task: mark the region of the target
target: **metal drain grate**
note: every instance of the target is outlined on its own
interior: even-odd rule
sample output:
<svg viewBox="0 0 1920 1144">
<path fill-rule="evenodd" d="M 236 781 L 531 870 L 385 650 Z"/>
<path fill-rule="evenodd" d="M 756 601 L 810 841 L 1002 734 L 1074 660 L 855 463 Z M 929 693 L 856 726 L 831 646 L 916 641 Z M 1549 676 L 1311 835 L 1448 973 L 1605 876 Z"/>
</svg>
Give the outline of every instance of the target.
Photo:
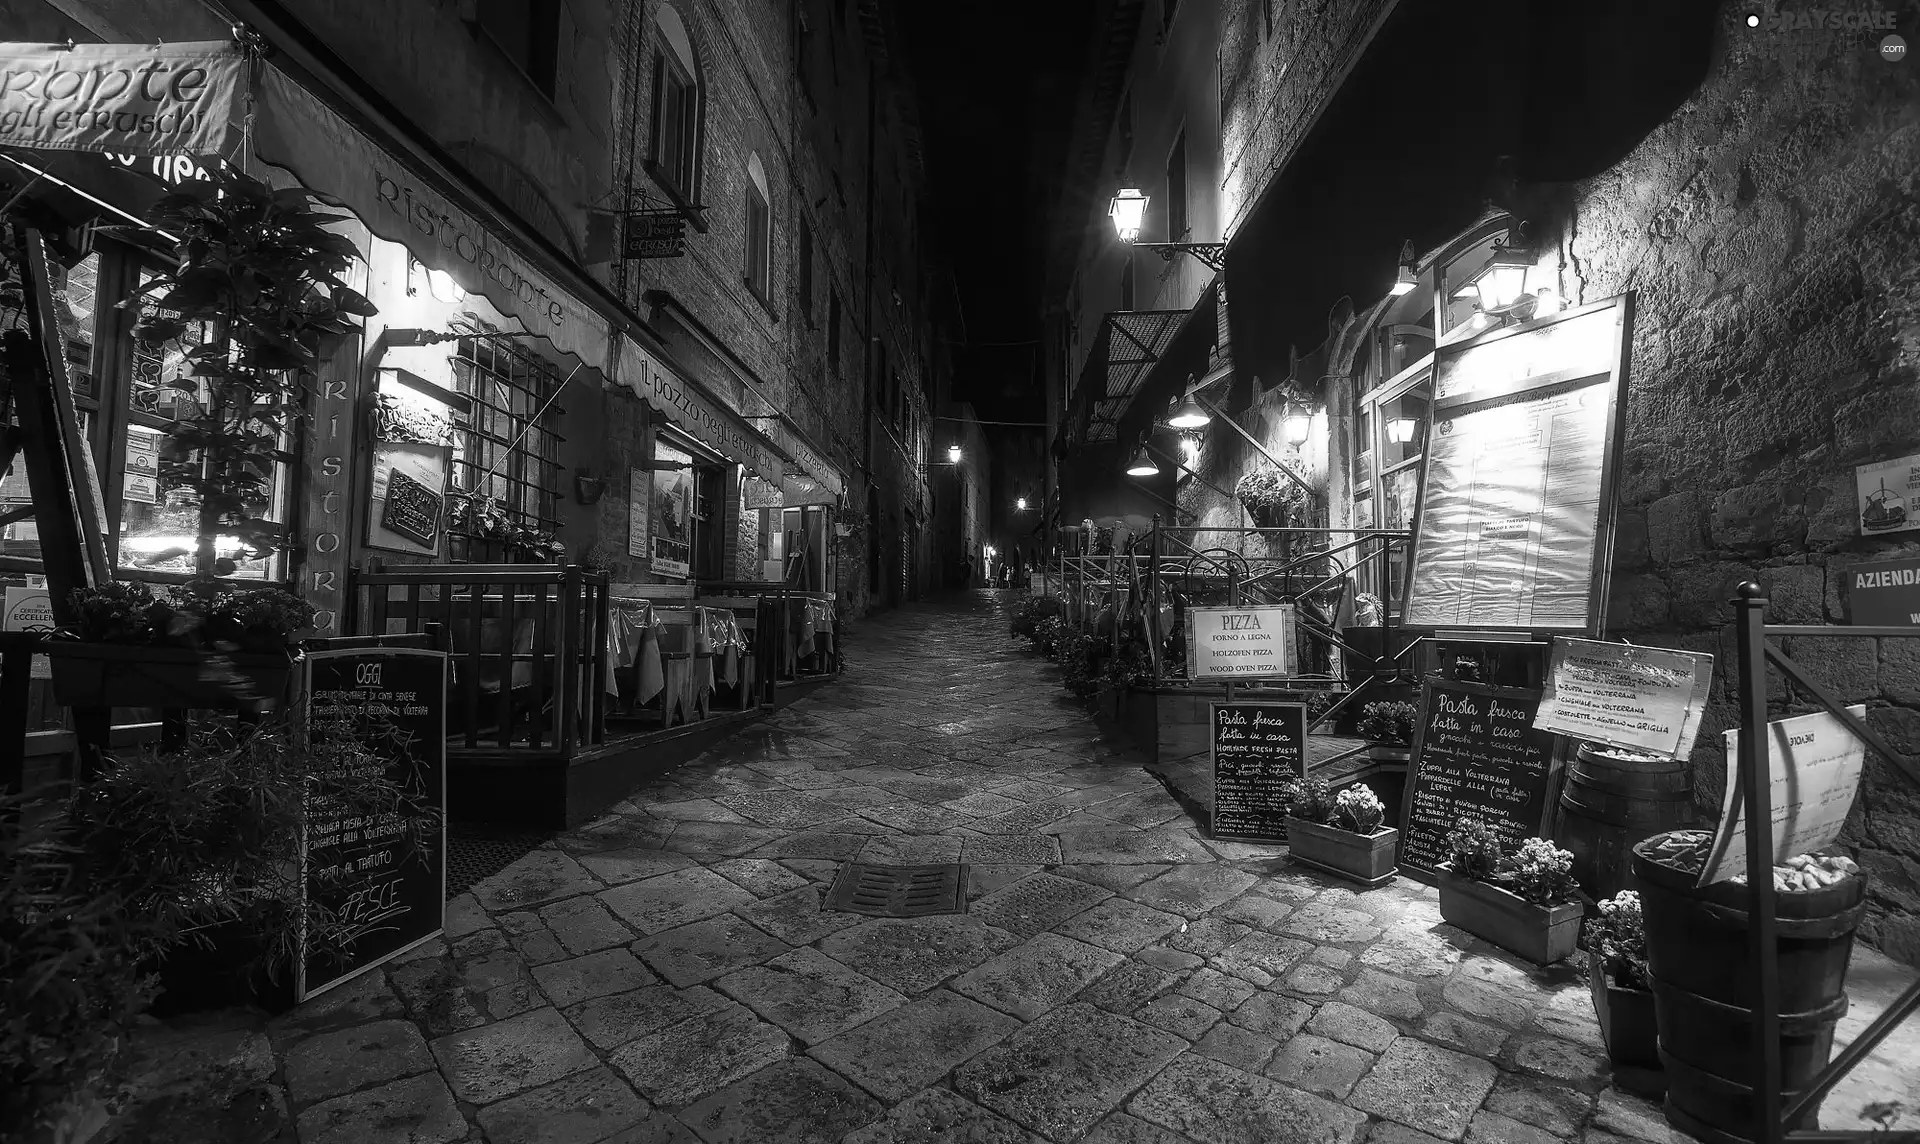
<svg viewBox="0 0 1920 1144">
<path fill-rule="evenodd" d="M 899 867 L 848 863 L 843 865 L 822 908 L 880 917 L 910 917 L 966 913 L 967 866 L 960 864 L 919 865 Z"/>
<path fill-rule="evenodd" d="M 497 873 L 553 838 L 554 833 L 498 830 L 480 826 L 455 824 L 448 828 L 446 894 L 449 899 L 465 892 L 478 882 Z"/>
</svg>

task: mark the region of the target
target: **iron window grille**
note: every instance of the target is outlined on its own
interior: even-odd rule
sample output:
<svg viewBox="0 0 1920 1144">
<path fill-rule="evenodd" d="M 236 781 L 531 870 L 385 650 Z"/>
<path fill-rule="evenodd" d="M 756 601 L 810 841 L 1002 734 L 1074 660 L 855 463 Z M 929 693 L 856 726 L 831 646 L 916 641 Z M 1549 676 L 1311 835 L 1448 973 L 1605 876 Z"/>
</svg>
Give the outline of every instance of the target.
<svg viewBox="0 0 1920 1144">
<path fill-rule="evenodd" d="M 559 446 L 564 439 L 553 430 L 555 419 L 565 411 L 550 402 L 565 380 L 550 364 L 501 337 L 460 337 L 452 361 L 457 391 L 471 399 L 468 412 L 456 415 L 450 482 L 457 491 L 497 500 L 512 525 L 549 536 L 558 531 L 561 500 Z M 466 522 L 455 521 L 448 531 L 454 561 L 495 562 L 506 554 L 482 554 L 492 544 L 489 537 L 461 530 Z"/>
</svg>

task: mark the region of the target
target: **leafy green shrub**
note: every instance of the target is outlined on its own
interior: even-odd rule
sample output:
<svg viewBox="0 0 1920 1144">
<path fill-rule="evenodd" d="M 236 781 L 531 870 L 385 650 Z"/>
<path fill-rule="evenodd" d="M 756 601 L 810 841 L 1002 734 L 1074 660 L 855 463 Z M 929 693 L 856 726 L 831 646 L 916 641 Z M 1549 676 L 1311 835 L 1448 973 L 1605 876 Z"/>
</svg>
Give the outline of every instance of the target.
<svg viewBox="0 0 1920 1144">
<path fill-rule="evenodd" d="M 1534 837 L 1524 841 L 1521 846 L 1500 868 L 1495 881 L 1524 899 L 1537 905 L 1550 906 L 1575 901 L 1579 896 L 1578 885 L 1571 872 L 1572 853 L 1555 846 L 1550 840 Z"/>
<path fill-rule="evenodd" d="M 1461 877 L 1491 882 L 1501 867 L 1504 856 L 1504 849 L 1498 835 L 1483 820 L 1473 817 L 1462 817 L 1448 836 L 1447 843 L 1450 853 L 1449 863 L 1454 874 Z"/>
<path fill-rule="evenodd" d="M 1585 938 L 1587 948 L 1602 960 L 1604 968 L 1615 985 L 1621 988 L 1644 990 L 1650 988 L 1643 912 L 1639 894 L 1633 890 L 1622 890 L 1613 897 L 1598 902 L 1599 915 L 1586 923 Z"/>
<path fill-rule="evenodd" d="M 1359 734 L 1370 742 L 1389 745 L 1405 745 L 1411 742 L 1414 722 L 1417 717 L 1417 709 L 1413 704 L 1405 702 L 1377 702 L 1364 705 L 1357 727 Z"/>
<path fill-rule="evenodd" d="M 314 625 L 315 607 L 304 598 L 275 587 L 239 589 L 214 581 L 196 581 L 170 588 L 165 597 L 156 597 L 145 583 L 107 583 L 97 587 L 72 589 L 68 597 L 78 617 L 68 629 L 82 640 L 142 646 L 171 646 L 223 652 L 270 652 L 287 648 Z"/>
<path fill-rule="evenodd" d="M 1384 821 L 1384 806 L 1369 786 L 1363 783 L 1358 783 L 1339 792 L 1336 800 L 1335 817 L 1345 828 L 1362 835 L 1371 835 L 1379 830 Z"/>
<path fill-rule="evenodd" d="M 154 984 L 140 965 L 155 936 L 154 923 L 119 896 L 96 887 L 85 877 L 72 824 L 47 802 L 17 796 L 0 800 L 0 1139 L 19 1139 L 57 1117 L 63 1105 L 111 1062 L 131 1025 L 153 998 Z"/>
<path fill-rule="evenodd" d="M 1321 825 L 1333 824 L 1337 804 L 1328 782 L 1323 778 L 1309 777 L 1299 782 L 1295 787 L 1289 812 L 1290 816 Z"/>
</svg>

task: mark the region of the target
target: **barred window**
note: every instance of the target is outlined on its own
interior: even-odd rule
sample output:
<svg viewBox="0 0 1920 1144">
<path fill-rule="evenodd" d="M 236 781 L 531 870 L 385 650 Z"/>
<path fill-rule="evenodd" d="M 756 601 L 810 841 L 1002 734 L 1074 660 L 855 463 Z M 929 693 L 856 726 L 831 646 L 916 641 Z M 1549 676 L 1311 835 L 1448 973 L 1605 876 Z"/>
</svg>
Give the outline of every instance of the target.
<svg viewBox="0 0 1920 1144">
<path fill-rule="evenodd" d="M 457 418 L 451 465 L 451 484 L 459 491 L 495 499 L 513 526 L 551 536 L 559 527 L 561 467 L 558 458 L 561 437 L 552 428 L 563 411 L 553 399 L 565 380 L 550 364 L 501 337 L 461 337 L 452 361 L 457 391 L 471 399 L 471 410 Z M 509 558 L 486 538 L 463 531 L 458 523 L 449 530 L 452 560 L 499 563 Z"/>
</svg>

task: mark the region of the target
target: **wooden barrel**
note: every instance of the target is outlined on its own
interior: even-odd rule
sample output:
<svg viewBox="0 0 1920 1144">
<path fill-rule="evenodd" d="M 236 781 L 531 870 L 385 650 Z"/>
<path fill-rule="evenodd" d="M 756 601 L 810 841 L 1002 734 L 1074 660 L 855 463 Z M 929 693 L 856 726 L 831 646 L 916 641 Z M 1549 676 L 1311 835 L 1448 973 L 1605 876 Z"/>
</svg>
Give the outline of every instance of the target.
<svg viewBox="0 0 1920 1144">
<path fill-rule="evenodd" d="M 1649 860 L 1647 852 L 1657 837 L 1633 848 L 1633 867 L 1641 896 L 1662 1063 L 1667 1075 L 1666 1117 L 1678 1128 L 1710 1142 L 1748 1141 L 1755 1137 L 1753 1031 L 1757 990 L 1752 977 L 1746 884 L 1726 882 L 1695 888 L 1695 876 Z M 1776 898 L 1776 938 L 1780 986 L 1782 1088 L 1787 1102 L 1795 1098 L 1829 1060 L 1835 1023 L 1846 1011 L 1845 977 L 1857 925 L 1864 910 L 1865 876 L 1856 874 L 1816 891 L 1779 893 Z M 1799 1125 L 1803 1130 L 1817 1128 L 1817 1105 Z"/>
<path fill-rule="evenodd" d="M 1580 745 L 1568 771 L 1561 798 L 1562 815 L 1555 840 L 1573 855 L 1572 869 L 1583 890 L 1597 899 L 1609 897 L 1623 889 L 1634 888 L 1630 852 L 1637 843 L 1652 835 L 1692 824 L 1695 820 L 1688 763 L 1680 760 L 1587 742 Z"/>
</svg>

